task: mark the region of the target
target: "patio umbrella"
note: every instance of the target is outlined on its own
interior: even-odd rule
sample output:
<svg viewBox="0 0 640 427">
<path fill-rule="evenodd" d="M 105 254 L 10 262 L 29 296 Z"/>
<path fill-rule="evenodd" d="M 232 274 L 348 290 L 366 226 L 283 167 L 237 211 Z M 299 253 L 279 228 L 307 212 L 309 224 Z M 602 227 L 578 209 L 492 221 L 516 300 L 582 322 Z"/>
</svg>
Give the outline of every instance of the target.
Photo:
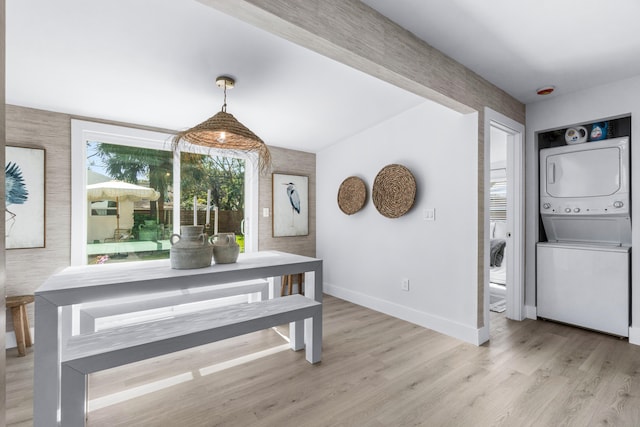
<svg viewBox="0 0 640 427">
<path fill-rule="evenodd" d="M 119 213 L 120 207 L 119 202 L 127 200 L 136 201 L 147 199 L 151 201 L 155 201 L 160 197 L 160 193 L 154 189 L 116 180 L 93 184 L 86 186 L 88 201 L 116 200 L 116 213 L 117 229 L 119 229 Z"/>
</svg>

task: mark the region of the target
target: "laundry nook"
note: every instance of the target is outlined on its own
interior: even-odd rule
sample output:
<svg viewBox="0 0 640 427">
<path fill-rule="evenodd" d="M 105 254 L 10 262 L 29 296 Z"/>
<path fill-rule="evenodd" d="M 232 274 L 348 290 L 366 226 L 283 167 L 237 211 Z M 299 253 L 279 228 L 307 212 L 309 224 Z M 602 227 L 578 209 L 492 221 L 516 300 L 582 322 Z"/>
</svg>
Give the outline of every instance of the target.
<svg viewBox="0 0 640 427">
<path fill-rule="evenodd" d="M 543 227 L 540 241 L 537 245 L 537 316 L 544 318 L 628 338 L 630 321 L 630 255 L 631 247 L 630 136 L 610 137 L 614 132 L 601 132 L 605 125 L 600 123 L 591 123 L 589 131 L 585 126 L 571 127 L 566 130 L 564 143 L 540 149 L 540 216 Z M 626 129 L 627 118 L 605 123 L 607 128 Z M 541 136 L 543 144 L 555 136 L 552 132 Z"/>
</svg>

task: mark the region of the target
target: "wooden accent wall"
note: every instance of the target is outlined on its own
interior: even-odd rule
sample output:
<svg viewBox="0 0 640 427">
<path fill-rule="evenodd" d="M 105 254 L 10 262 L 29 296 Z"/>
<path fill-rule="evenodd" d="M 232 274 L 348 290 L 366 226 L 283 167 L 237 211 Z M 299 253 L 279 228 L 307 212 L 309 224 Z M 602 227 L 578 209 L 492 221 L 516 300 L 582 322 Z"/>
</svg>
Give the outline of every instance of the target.
<svg viewBox="0 0 640 427">
<path fill-rule="evenodd" d="M 272 172 L 279 173 L 308 176 L 309 180 L 309 236 L 281 237 L 274 238 L 272 232 L 272 175 L 261 175 L 259 186 L 259 250 L 276 250 L 314 257 L 316 252 L 316 154 L 274 147 L 270 147 L 272 158 Z M 269 208 L 270 216 L 266 218 L 262 216 L 262 208 Z"/>
<path fill-rule="evenodd" d="M 6 250 L 6 294 L 11 295 L 32 294 L 42 283 L 48 277 L 58 269 L 70 265 L 71 201 L 70 115 L 6 105 L 6 137 L 7 145 L 14 146 L 44 148 L 46 169 L 45 180 L 45 213 L 46 217 L 45 248 L 23 249 Z M 28 306 L 30 322 L 33 322 L 33 304 Z"/>
</svg>

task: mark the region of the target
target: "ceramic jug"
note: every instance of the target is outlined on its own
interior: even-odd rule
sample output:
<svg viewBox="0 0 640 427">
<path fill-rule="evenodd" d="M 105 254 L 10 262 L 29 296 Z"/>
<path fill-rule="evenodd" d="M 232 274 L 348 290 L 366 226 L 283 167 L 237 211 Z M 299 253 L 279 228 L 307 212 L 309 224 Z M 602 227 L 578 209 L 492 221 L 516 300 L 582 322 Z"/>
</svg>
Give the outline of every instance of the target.
<svg viewBox="0 0 640 427">
<path fill-rule="evenodd" d="M 170 254 L 171 268 L 178 269 L 189 269 L 206 267 L 211 265 L 212 253 L 213 248 L 203 231 L 203 226 L 198 225 L 194 226 L 181 226 L 181 234 L 173 234 L 170 238 L 171 247 Z"/>
<path fill-rule="evenodd" d="M 588 133 L 586 128 L 582 126 L 577 126 L 572 128 L 568 128 L 565 133 L 565 143 L 570 144 L 583 143 L 587 141 Z"/>
<path fill-rule="evenodd" d="M 221 233 L 210 237 L 213 245 L 213 259 L 216 264 L 236 263 L 240 250 L 240 248 L 235 239 L 235 233 Z"/>
</svg>

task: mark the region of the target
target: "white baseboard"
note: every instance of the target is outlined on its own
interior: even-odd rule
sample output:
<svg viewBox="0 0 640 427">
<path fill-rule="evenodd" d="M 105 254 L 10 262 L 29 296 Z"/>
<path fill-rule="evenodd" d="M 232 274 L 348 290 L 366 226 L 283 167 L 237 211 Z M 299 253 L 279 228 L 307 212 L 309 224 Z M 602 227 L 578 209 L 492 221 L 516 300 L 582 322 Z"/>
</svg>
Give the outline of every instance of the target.
<svg viewBox="0 0 640 427">
<path fill-rule="evenodd" d="M 640 345 L 640 327 L 629 326 L 629 332 L 628 343 L 636 345 Z"/>
<path fill-rule="evenodd" d="M 17 347 L 17 343 L 15 333 L 14 331 L 9 331 L 11 332 L 6 332 L 5 339 L 5 349 L 15 348 Z M 34 335 L 34 328 L 30 328 L 32 343 L 35 342 Z"/>
<path fill-rule="evenodd" d="M 480 345 L 488 340 L 489 334 L 487 328 L 481 328 L 479 329 L 465 325 L 437 316 L 432 315 L 415 309 L 357 292 L 341 287 L 332 285 L 325 282 L 323 288 L 325 293 L 336 297 L 412 323 L 461 340 L 476 345 Z"/>
<path fill-rule="evenodd" d="M 525 311 L 525 318 L 527 318 L 535 320 L 537 319 L 537 313 L 536 306 L 525 305 L 524 307 Z"/>
</svg>

